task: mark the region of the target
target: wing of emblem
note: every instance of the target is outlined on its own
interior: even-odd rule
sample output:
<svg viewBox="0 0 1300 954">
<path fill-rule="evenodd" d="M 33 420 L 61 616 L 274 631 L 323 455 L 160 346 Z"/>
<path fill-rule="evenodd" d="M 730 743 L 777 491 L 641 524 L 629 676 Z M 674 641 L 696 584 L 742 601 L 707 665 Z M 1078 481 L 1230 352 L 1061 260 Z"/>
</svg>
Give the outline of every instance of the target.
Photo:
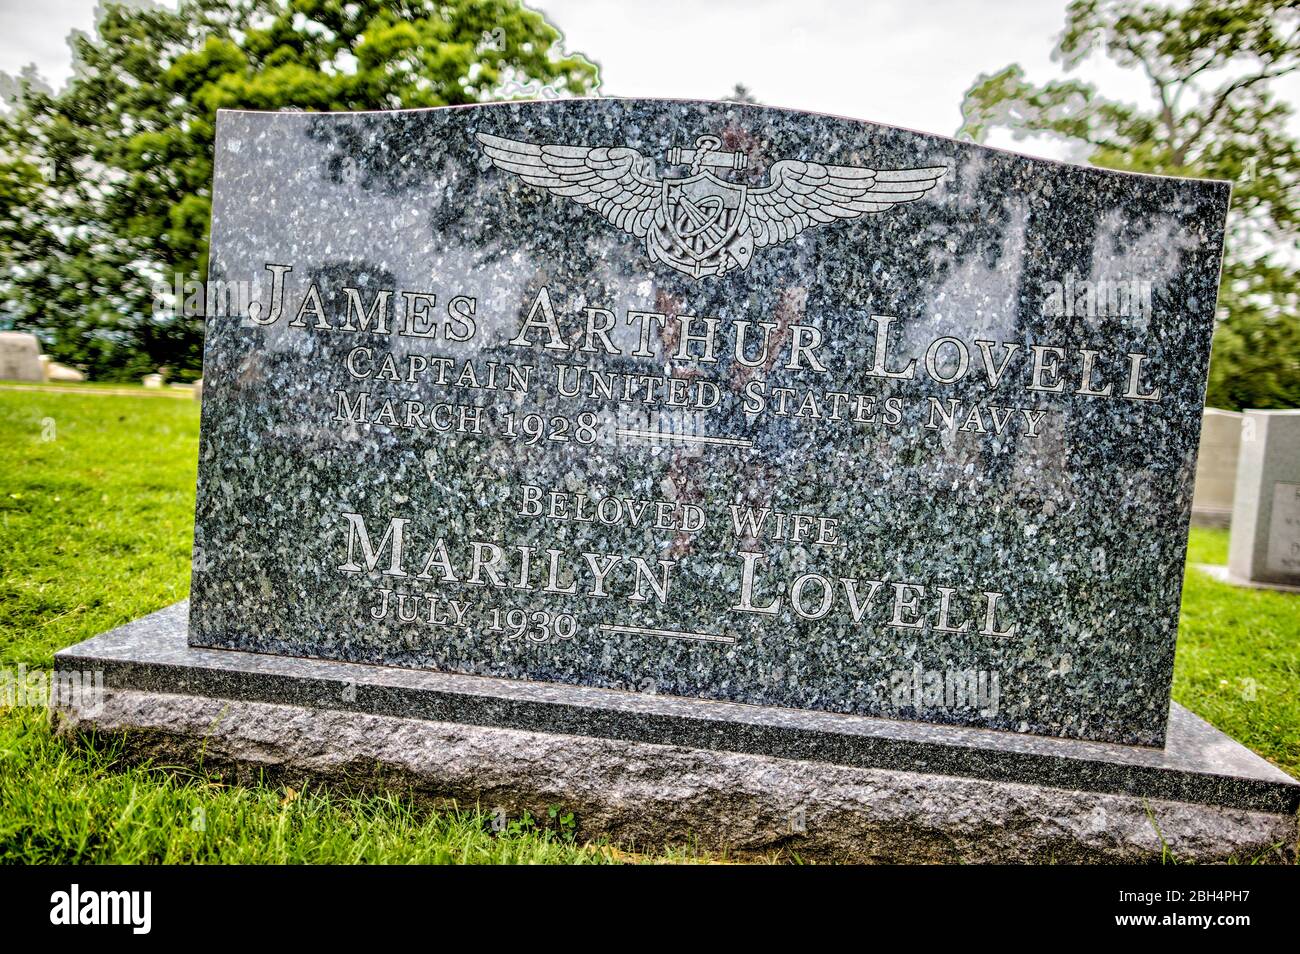
<svg viewBox="0 0 1300 954">
<path fill-rule="evenodd" d="M 783 159 L 772 167 L 770 185 L 749 191 L 746 203 L 750 231 L 758 247 L 781 243 L 814 225 L 886 210 L 898 204 L 914 201 L 935 185 L 947 170 L 943 167 L 880 171 L 864 168 Z"/>
<path fill-rule="evenodd" d="M 654 162 L 630 147 L 590 147 L 570 145 L 540 145 L 479 133 L 476 137 L 486 153 L 497 167 L 520 176 L 524 181 L 575 201 L 596 211 L 615 226 L 639 238 L 644 238 L 662 199 L 662 181 L 655 175 Z"/>
</svg>

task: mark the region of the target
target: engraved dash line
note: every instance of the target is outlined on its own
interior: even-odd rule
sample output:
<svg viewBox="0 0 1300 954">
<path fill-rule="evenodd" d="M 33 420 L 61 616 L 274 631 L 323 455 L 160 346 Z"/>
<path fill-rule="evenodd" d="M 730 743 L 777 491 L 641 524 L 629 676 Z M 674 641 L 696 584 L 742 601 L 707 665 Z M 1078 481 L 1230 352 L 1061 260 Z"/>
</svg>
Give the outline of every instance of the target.
<svg viewBox="0 0 1300 954">
<path fill-rule="evenodd" d="M 670 638 L 709 642 L 734 643 L 734 637 L 715 634 L 689 631 L 680 631 L 621 625 L 601 624 L 598 628 L 606 632 L 661 636 Z"/>
<path fill-rule="evenodd" d="M 620 437 L 637 437 L 655 440 L 672 441 L 750 448 L 754 445 L 752 440 L 741 438 L 731 438 L 678 434 L 660 431 L 628 429 L 618 429 L 616 433 Z"/>
</svg>

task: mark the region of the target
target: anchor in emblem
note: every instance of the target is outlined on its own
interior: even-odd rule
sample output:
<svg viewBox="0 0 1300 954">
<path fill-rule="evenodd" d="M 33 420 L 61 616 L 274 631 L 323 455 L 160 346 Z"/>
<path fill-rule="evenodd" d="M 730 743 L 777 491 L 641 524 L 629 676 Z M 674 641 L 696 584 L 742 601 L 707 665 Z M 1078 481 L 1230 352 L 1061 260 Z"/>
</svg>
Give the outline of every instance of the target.
<svg viewBox="0 0 1300 954">
<path fill-rule="evenodd" d="M 658 178 L 653 161 L 628 146 L 598 147 L 558 144 L 541 145 L 480 133 L 476 137 L 492 163 L 526 182 L 589 207 L 620 229 L 644 240 L 651 261 L 662 262 L 696 280 L 748 267 L 755 249 L 781 243 L 816 225 L 879 212 L 920 198 L 944 176 L 945 166 L 884 170 L 783 159 L 772 166 L 770 183 L 757 189 L 721 178 L 713 170 L 745 170 L 747 161 L 745 154 L 721 150 L 721 141 L 715 136 L 699 136 L 693 149 L 671 147 L 666 156 L 669 166 L 689 166 L 689 176 Z"/>
</svg>

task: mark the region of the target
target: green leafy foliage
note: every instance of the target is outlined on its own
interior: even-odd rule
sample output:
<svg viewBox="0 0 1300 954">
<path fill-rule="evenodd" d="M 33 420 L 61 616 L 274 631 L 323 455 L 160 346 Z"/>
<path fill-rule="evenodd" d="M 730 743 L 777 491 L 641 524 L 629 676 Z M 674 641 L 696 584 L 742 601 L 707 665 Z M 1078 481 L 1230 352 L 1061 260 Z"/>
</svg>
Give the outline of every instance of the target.
<svg viewBox="0 0 1300 954">
<path fill-rule="evenodd" d="M 1219 317 L 1207 404 L 1230 409 L 1300 407 L 1300 276 L 1294 266 L 1300 231 L 1300 145 L 1286 128 L 1293 109 L 1272 94 L 1269 82 L 1300 69 L 1300 10 L 1292 0 L 1204 0 L 1166 5 L 1125 0 L 1073 0 L 1053 55 L 1068 71 L 1093 54 L 1105 55 L 1123 67 L 1142 71 L 1152 93 L 1145 107 L 1107 98 L 1092 84 L 1071 78 L 1032 84 L 1018 64 L 978 78 L 965 97 L 961 135 L 983 142 L 993 128 L 1007 128 L 1018 138 L 1048 134 L 1074 143 L 1093 165 L 1130 171 L 1231 180 L 1234 188 L 1219 300 Z"/>
<path fill-rule="evenodd" d="M 201 366 L 202 319 L 154 314 L 154 284 L 172 285 L 174 274 L 199 279 L 206 274 L 215 119 L 217 109 L 363 110 L 459 105 L 498 98 L 529 83 L 542 83 L 562 95 L 590 94 L 598 84 L 596 67 L 581 56 L 565 54 L 560 33 L 542 15 L 508 0 L 278 0 L 182 0 L 178 9 L 106 4 L 94 34 L 75 37 L 76 75 L 64 90 L 54 94 L 29 75 L 0 86 L 11 107 L 0 119 L 0 325 L 35 330 L 55 359 L 87 368 L 95 378 L 129 379 L 163 366 L 195 373 Z"/>
</svg>

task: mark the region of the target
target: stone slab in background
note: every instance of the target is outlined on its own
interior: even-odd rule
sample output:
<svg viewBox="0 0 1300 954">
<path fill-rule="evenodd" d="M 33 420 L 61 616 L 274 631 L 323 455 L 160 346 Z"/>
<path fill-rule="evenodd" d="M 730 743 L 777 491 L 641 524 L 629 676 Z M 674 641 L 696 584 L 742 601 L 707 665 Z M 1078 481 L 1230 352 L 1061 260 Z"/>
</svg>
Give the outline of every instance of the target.
<svg viewBox="0 0 1300 954">
<path fill-rule="evenodd" d="M 1300 586 L 1300 410 L 1261 411 L 1248 409 L 1245 414 L 1236 485 L 1228 568 L 1231 578 L 1255 584 L 1278 584 L 1291 587 Z"/>
<path fill-rule="evenodd" d="M 80 370 L 48 359 L 48 356 L 42 355 L 44 377 L 46 381 L 54 383 L 61 382 L 74 383 L 85 382 L 86 374 Z"/>
<path fill-rule="evenodd" d="M 34 334 L 26 332 L 0 331 L 0 380 L 9 380 L 33 382 L 40 382 L 46 380 L 41 361 L 41 350 L 39 341 Z"/>
<path fill-rule="evenodd" d="M 1222 528 L 1230 527 L 1236 484 L 1243 415 L 1239 413 L 1207 407 L 1204 412 L 1197 462 L 1192 507 L 1192 521 L 1195 525 Z"/>
<path fill-rule="evenodd" d="M 1163 741 L 1228 184 L 1083 168 L 848 119 L 738 104 L 608 99 L 358 114 L 223 112 L 219 115 L 210 279 L 262 285 L 250 315 L 215 315 L 207 327 L 191 638 L 195 645 L 614 689 L 655 688 L 668 695 L 1150 745 Z M 827 521 L 826 541 L 737 528 L 731 505 Z M 913 678 L 966 674 L 998 692 L 957 705 L 906 688 Z M 585 505 L 668 507 L 667 522 L 575 518 Z M 680 383 L 685 407 L 639 397 Z M 594 583 L 590 560 L 615 559 L 607 587 Z M 510 368 L 532 370 L 527 387 L 504 389 Z M 502 557 L 491 574 L 474 569 L 483 554 Z M 566 373 L 589 385 L 563 394 Z M 664 596 L 643 584 L 663 573 Z"/>
<path fill-rule="evenodd" d="M 1227 565 L 1198 563 L 1193 565 L 1199 571 L 1220 582 L 1247 588 L 1272 590 L 1278 592 L 1293 593 L 1300 594 L 1300 585 L 1293 586 L 1277 583 L 1264 583 L 1248 581 L 1232 575 Z"/>
<path fill-rule="evenodd" d="M 58 653 L 59 670 L 102 670 L 108 690 L 102 705 L 66 705 L 62 716 L 68 731 L 125 732 L 138 754 L 172 762 L 201 756 L 206 766 L 352 784 L 411 785 L 418 793 L 514 812 L 558 803 L 577 811 L 584 836 L 608 835 L 626 843 L 680 844 L 697 835 L 704 848 L 759 852 L 785 847 L 810 857 L 840 860 L 945 861 L 1129 861 L 1159 858 L 1163 841 L 1181 860 L 1292 858 L 1300 784 L 1175 704 L 1164 750 L 728 703 L 190 647 L 185 640 L 186 606 L 179 604 Z"/>
</svg>

